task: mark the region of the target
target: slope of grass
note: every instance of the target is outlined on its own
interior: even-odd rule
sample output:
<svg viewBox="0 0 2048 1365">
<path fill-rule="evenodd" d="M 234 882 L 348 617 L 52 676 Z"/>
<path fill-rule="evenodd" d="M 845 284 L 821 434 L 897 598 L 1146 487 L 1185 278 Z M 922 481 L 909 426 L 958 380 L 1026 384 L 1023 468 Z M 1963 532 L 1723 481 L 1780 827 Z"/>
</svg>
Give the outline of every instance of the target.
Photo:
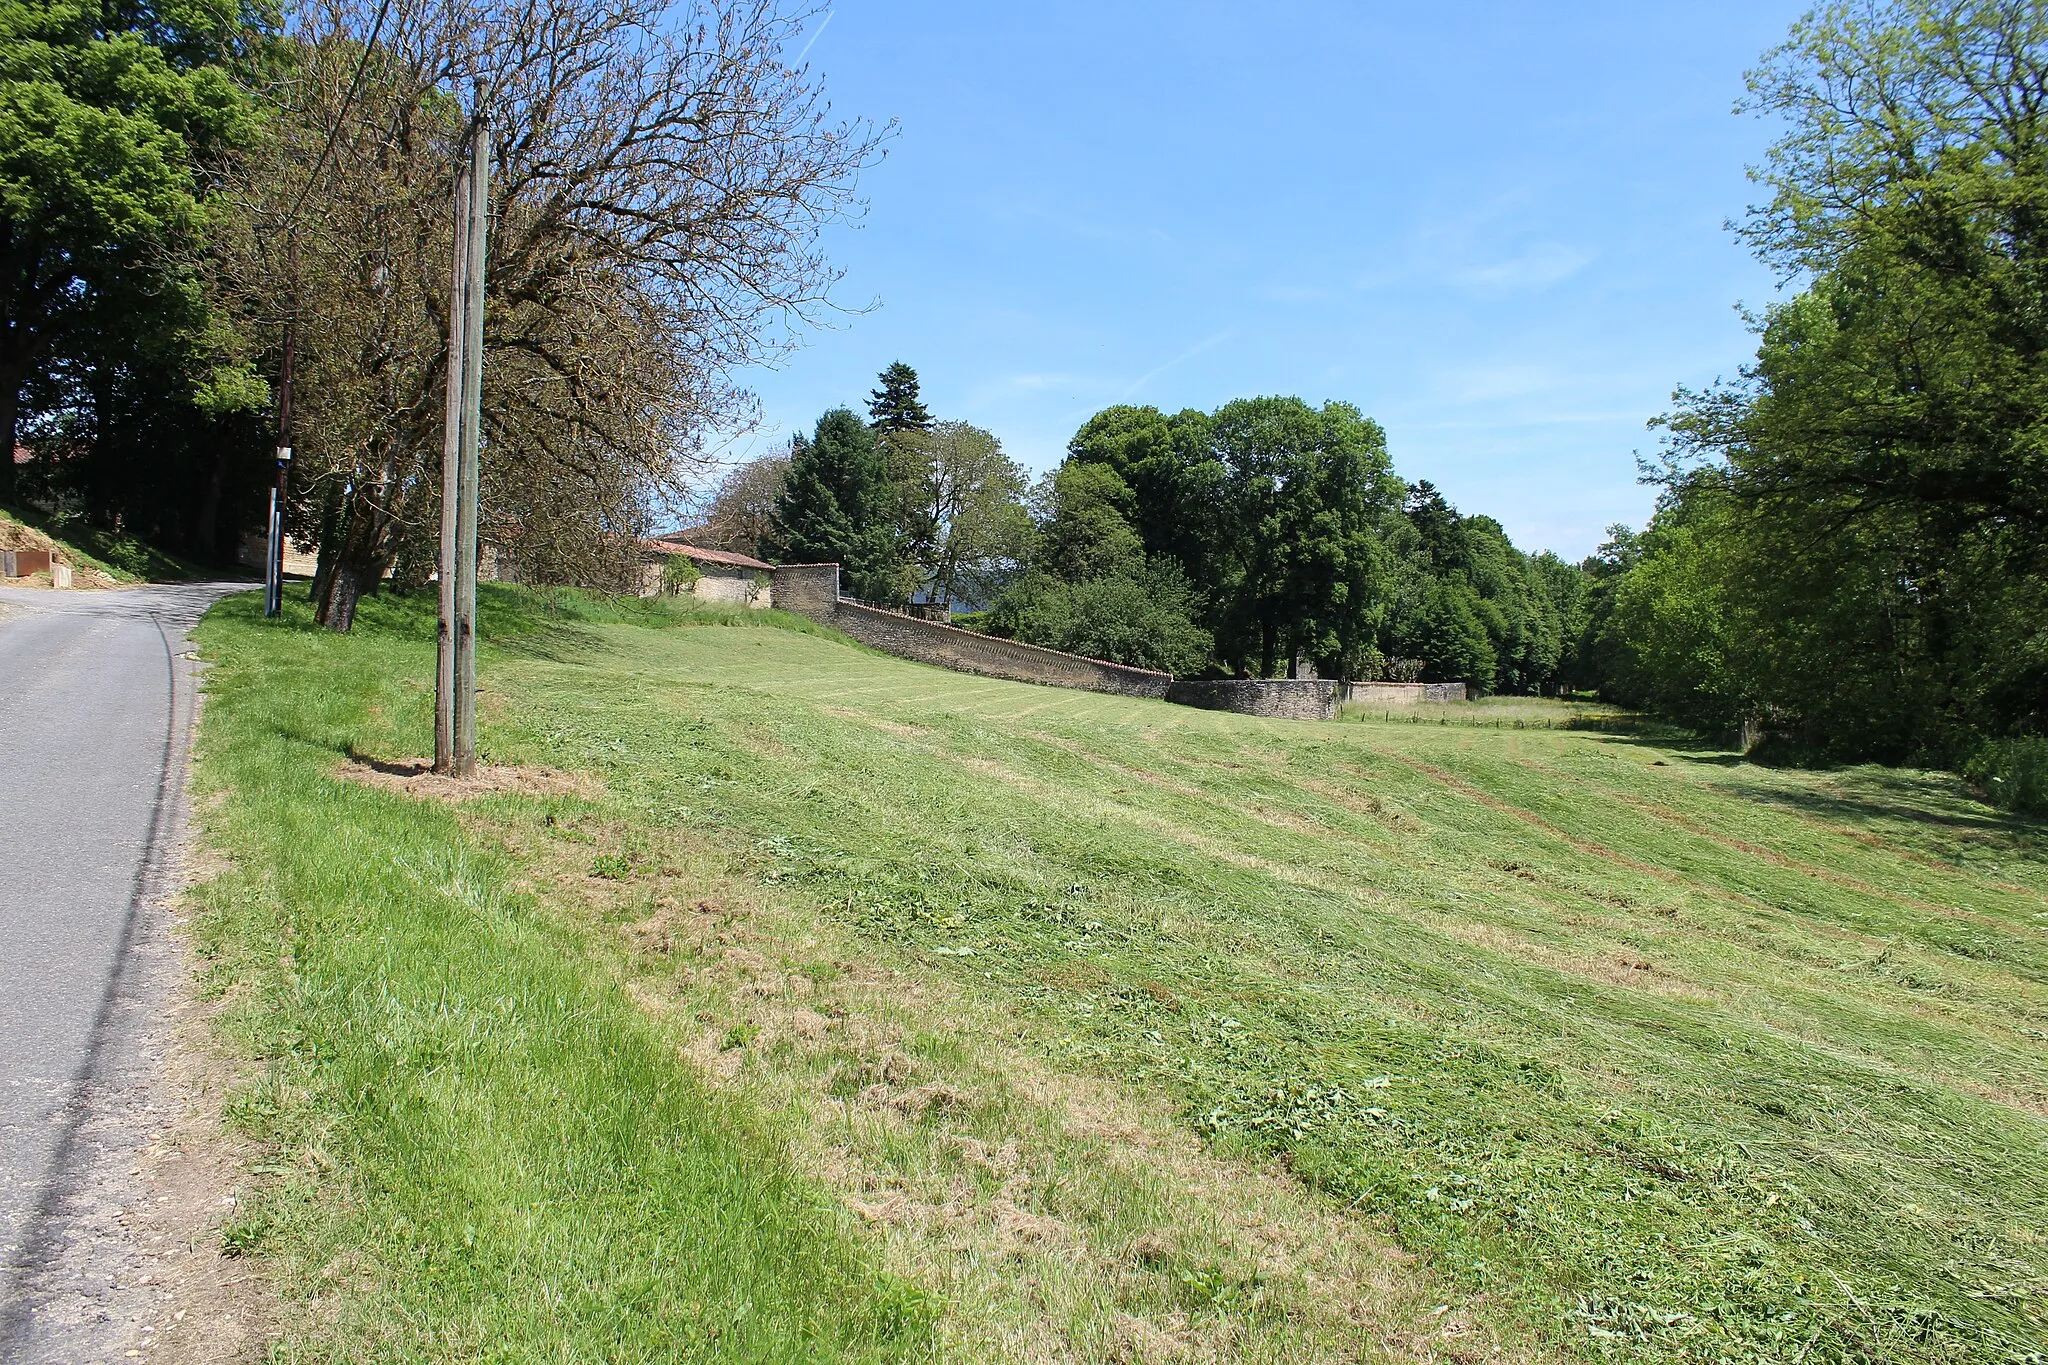
<svg viewBox="0 0 2048 1365">
<path fill-rule="evenodd" d="M 874 1267 L 848 1235 L 842 1216 L 788 1166 L 777 1134 L 745 1103 L 713 1095 L 676 1059 L 668 1042 L 518 890 L 505 857 L 465 835 L 451 809 L 337 779 L 336 756 L 417 707 L 417 604 L 376 603 L 359 637 L 343 640 L 309 627 L 299 595 L 283 628 L 263 624 L 253 596 L 227 601 L 201 627 L 211 667 L 197 785 L 222 794 L 207 831 L 235 865 L 200 888 L 199 939 L 209 990 L 228 998 L 227 1029 L 259 1060 L 259 1078 L 230 1103 L 230 1117 L 268 1146 L 262 1190 L 227 1230 L 231 1249 L 270 1254 L 298 1310 L 277 1350 L 290 1360 L 632 1360 L 687 1357 L 796 1361 L 919 1357 L 929 1333 L 920 1294 Z M 575 796 L 506 796 L 495 805 L 555 818 L 579 806 Z M 508 616 L 535 603 L 502 591 L 489 596 Z"/>
<path fill-rule="evenodd" d="M 942 996 L 1027 1065 L 1166 1104 L 1212 1156 L 1284 1171 L 1325 1210 L 1360 1219 L 1420 1257 L 1414 1271 L 1517 1353 L 1656 1360 L 2035 1360 L 2048 1338 L 2048 838 L 1930 774 L 1773 772 L 1635 737 L 1362 720 L 1325 726 L 1269 721 L 944 674 L 789 630 L 535 621 L 487 656 L 484 743 L 492 759 L 586 770 L 605 784 L 582 818 L 510 805 L 476 824 L 523 867 L 582 858 L 577 879 L 534 877 L 535 895 L 559 908 L 600 883 L 600 903 L 669 927 L 674 886 L 695 876 L 751 889 L 791 921 L 791 954 L 827 946 L 907 974 L 876 985 L 912 1016 Z M 425 749 L 430 638 L 396 608 L 381 638 L 314 642 L 221 619 L 208 646 L 244 660 L 241 687 L 307 694 L 372 666 L 382 678 L 371 706 L 316 725 L 296 711 L 246 713 L 304 751 L 305 784 L 349 743 L 395 755 Z M 782 1038 L 763 981 L 825 980 L 833 963 L 756 968 L 749 991 L 709 985 L 732 934 L 647 927 L 664 945 L 626 986 L 717 1031 L 695 1054 L 699 1070 L 739 1067 L 736 1093 L 771 1102 L 779 1071 L 829 1065 Z M 1308 1300 L 1232 1265 L 1181 1260 L 1161 1323 L 1225 1323 L 1235 1335 L 1182 1335 L 1228 1359 L 1309 1320 Z M 836 1157 L 974 1137 L 969 1113 L 892 1128 L 880 1148 L 834 1137 Z M 852 1125 L 873 1078 L 848 1071 L 827 1112 Z M 1376 1350 L 1458 1355 L 1458 1342 L 1383 1337 Z M 1151 1289 L 1130 1279 L 1114 1312 L 1143 1317 Z M 1299 1358 L 1309 1358 L 1336 1339 L 1302 1330 Z M 945 1316 L 974 1308 L 954 1287 Z"/>
<path fill-rule="evenodd" d="M 154 581 L 182 581 L 201 576 L 201 571 L 187 561 L 162 551 L 131 535 L 93 526 L 79 517 L 51 515 L 24 508 L 0 509 L 0 543 L 9 548 L 58 549 L 75 567 L 103 576 L 111 583 L 136 583 Z"/>
</svg>

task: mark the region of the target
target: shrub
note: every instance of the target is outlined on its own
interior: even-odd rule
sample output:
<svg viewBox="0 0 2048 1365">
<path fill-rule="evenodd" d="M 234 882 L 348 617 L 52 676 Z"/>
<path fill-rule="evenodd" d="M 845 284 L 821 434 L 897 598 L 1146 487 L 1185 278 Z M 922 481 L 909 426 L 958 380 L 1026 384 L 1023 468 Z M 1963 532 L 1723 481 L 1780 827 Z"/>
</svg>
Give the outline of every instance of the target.
<svg viewBox="0 0 2048 1365">
<path fill-rule="evenodd" d="M 701 577 L 701 572 L 695 562 L 687 556 L 678 554 L 669 556 L 663 568 L 662 587 L 665 592 L 680 594 L 692 592 Z"/>
<path fill-rule="evenodd" d="M 1965 776 L 1982 789 L 1991 804 L 2030 815 L 2048 816 L 2048 737 L 2023 737 L 1986 741 L 1964 767 Z"/>
<path fill-rule="evenodd" d="M 1115 575 L 1074 583 L 1034 574 L 1009 588 L 986 615 L 989 633 L 1110 662 L 1180 674 L 1198 671 L 1211 653 L 1212 636 L 1193 622 L 1194 593 L 1179 570 L 1162 564 L 1133 575 Z"/>
</svg>

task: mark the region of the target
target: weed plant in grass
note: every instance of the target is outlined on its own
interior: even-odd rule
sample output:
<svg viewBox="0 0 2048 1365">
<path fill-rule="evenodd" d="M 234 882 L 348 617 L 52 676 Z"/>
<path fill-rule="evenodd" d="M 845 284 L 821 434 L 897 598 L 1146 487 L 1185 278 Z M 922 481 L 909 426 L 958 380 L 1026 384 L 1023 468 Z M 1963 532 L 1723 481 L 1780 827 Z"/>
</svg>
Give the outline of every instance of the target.
<svg viewBox="0 0 2048 1365">
<path fill-rule="evenodd" d="M 844 1229 L 845 1217 L 789 1169 L 779 1138 L 742 1102 L 708 1093 L 657 1031 L 512 883 L 517 869 L 464 833 L 451 809 L 337 778 L 338 757 L 420 725 L 419 604 L 372 599 L 352 639 L 311 628 L 301 592 L 281 625 L 265 625 L 253 597 L 227 601 L 201 627 L 210 668 L 197 783 L 224 798 L 206 819 L 208 836 L 235 864 L 201 888 L 198 939 L 208 988 L 227 998 L 226 1027 L 259 1061 L 258 1077 L 229 1104 L 230 1119 L 267 1145 L 259 1190 L 227 1231 L 229 1249 L 273 1256 L 295 1310 L 277 1354 L 285 1360 L 892 1360 L 925 1355 L 929 1316 L 919 1292 L 877 1270 Z M 660 609 L 485 593 L 486 621 L 520 639 L 540 620 L 675 619 Z M 579 804 L 571 797 L 539 802 L 548 815 Z"/>
<path fill-rule="evenodd" d="M 675 630 L 606 623 L 572 602 L 555 625 L 531 613 L 486 653 L 488 755 L 596 773 L 628 873 L 639 831 L 681 830 L 731 849 L 739 869 L 882 953 L 906 955 L 1009 1019 L 1046 1063 L 1169 1099 L 1217 1153 L 1278 1160 L 1336 1207 L 1359 1209 L 1469 1293 L 1502 1330 L 1567 1354 L 1633 1360 L 2034 1361 L 2048 1340 L 2048 838 L 1931 774 L 1765 772 L 1722 755 L 1616 736 L 1523 728 L 1270 721 L 945 674 L 792 630 L 697 627 L 668 607 Z M 418 607 L 367 612 L 363 638 L 301 651 L 294 636 L 223 615 L 207 636 L 242 688 L 298 698 L 244 713 L 266 746 L 303 745 L 306 779 L 350 744 L 424 750 L 432 636 Z M 345 1090 L 301 1106 L 327 1123 Z M 317 722 L 331 692 L 362 699 Z"/>
</svg>

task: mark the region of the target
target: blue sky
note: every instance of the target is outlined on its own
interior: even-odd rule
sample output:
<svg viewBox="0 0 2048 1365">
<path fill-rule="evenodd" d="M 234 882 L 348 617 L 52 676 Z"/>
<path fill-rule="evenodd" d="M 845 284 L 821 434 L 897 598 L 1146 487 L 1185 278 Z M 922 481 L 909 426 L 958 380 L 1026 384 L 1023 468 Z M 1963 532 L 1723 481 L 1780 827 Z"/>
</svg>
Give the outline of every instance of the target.
<svg viewBox="0 0 2048 1365">
<path fill-rule="evenodd" d="M 808 59 L 840 112 L 900 121 L 886 160 L 863 180 L 864 219 L 829 235 L 843 306 L 870 309 L 808 333 L 797 354 L 742 378 L 761 397 L 768 425 L 728 453 L 764 451 L 835 404 L 861 406 L 878 370 L 899 357 L 916 367 L 934 412 L 987 427 L 1034 473 L 1055 465 L 1080 421 L 1116 401 L 1209 409 L 1236 397 L 1273 393 L 1352 401 L 1384 425 L 1398 472 L 1437 483 L 1462 510 L 1495 515 L 1521 547 L 1585 555 L 1612 521 L 1642 522 L 1653 495 L 1636 482 L 1635 454 L 1657 448 L 1644 422 L 1666 408 L 1672 388 L 1733 374 L 1754 347 L 1735 305 L 1768 303 L 1776 283 L 1723 227 L 1759 195 L 1743 174 L 1771 139 L 1768 125 L 1730 112 L 1747 70 L 1805 6 L 1767 2 L 1130 4 L 1053 0 L 1010 6 L 842 0 L 812 32 Z"/>
</svg>

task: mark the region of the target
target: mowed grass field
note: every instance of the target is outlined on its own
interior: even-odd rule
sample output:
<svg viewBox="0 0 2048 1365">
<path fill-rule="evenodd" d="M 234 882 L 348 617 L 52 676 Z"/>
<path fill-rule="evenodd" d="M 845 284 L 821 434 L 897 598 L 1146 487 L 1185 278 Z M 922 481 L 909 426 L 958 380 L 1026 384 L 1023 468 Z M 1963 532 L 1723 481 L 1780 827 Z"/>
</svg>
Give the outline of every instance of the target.
<svg viewBox="0 0 2048 1365">
<path fill-rule="evenodd" d="M 275 1155 L 243 1237 L 283 1267 L 293 1351 L 389 1358 L 1498 1359 L 2031 1361 L 2048 1351 L 2048 830 L 1998 814 L 1935 774 L 1768 772 L 1719 753 L 1591 732 L 1374 720 L 1287 723 L 971 678 L 886 659 L 817 633 L 664 616 L 545 620 L 503 597 L 484 661 L 486 759 L 527 773 L 462 806 L 357 782 L 363 763 L 430 752 L 431 604 L 372 603 L 355 639 L 263 626 L 241 600 L 220 608 L 201 636 L 214 669 L 201 777 L 224 794 L 209 826 L 239 861 L 202 893 L 213 978 L 263 1078 L 241 1120 Z M 724 1196 L 689 1185 L 704 1160 L 754 1203 L 684 1255 L 692 1223 Z"/>
</svg>

